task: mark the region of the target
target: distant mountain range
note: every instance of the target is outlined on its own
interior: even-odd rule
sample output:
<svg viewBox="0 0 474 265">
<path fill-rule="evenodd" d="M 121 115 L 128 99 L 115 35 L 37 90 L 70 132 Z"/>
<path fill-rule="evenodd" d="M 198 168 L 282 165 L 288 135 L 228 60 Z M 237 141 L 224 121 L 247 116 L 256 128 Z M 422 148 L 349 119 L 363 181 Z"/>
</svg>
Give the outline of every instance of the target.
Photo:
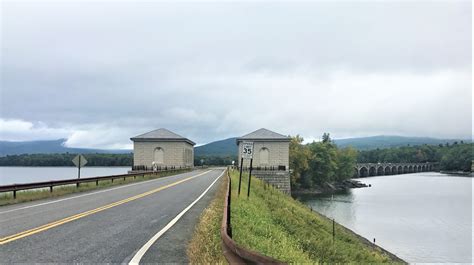
<svg viewBox="0 0 474 265">
<path fill-rule="evenodd" d="M 238 148 L 236 144 L 236 137 L 232 137 L 234 138 L 230 138 L 223 140 L 212 142 L 201 146 L 195 147 L 195 156 L 233 156 L 237 154 L 238 150 Z"/>
<path fill-rule="evenodd" d="M 129 153 L 133 151 L 131 150 L 91 149 L 85 148 L 71 148 L 64 145 L 67 139 L 60 139 L 56 140 L 51 140 L 29 141 L 0 141 L 0 156 L 12 155 L 21 154 L 35 154 L 42 153 L 46 154 L 57 153 L 81 153 L 85 154 L 90 153 Z"/>
<path fill-rule="evenodd" d="M 19 154 L 52 153 L 129 153 L 133 150 L 88 149 L 86 148 L 71 148 L 64 145 L 66 139 L 59 139 L 57 140 L 35 141 L 14 142 L 8 141 L 0 141 L 0 156 Z M 351 146 L 359 150 L 367 150 L 379 148 L 386 148 L 411 145 L 411 146 L 427 144 L 434 145 L 457 142 L 462 141 L 459 139 L 440 139 L 424 137 L 381 136 L 341 139 L 335 139 L 334 142 L 340 147 L 346 147 Z M 236 137 L 209 143 L 204 145 L 195 147 L 195 156 L 235 156 L 237 153 Z M 462 140 L 465 142 L 473 142 L 470 140 Z"/>
</svg>

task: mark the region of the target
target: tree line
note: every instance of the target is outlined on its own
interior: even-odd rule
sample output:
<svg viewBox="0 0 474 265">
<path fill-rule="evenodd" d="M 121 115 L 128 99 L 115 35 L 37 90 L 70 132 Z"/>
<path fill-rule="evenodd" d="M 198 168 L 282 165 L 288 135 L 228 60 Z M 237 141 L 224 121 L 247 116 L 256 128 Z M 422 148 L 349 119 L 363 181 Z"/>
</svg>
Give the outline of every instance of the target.
<svg viewBox="0 0 474 265">
<path fill-rule="evenodd" d="M 8 155 L 0 158 L 0 166 L 74 166 L 72 159 L 78 154 L 72 153 L 58 153 L 56 154 L 32 154 Z M 133 166 L 133 153 L 125 154 L 105 154 L 97 153 L 95 154 L 82 154 L 88 160 L 87 166 Z M 194 163 L 196 166 L 207 165 L 230 165 L 232 162 L 237 160 L 237 156 L 228 155 L 230 156 L 195 156 Z"/>
<path fill-rule="evenodd" d="M 237 156 L 227 155 L 229 156 L 209 155 L 204 155 L 200 156 L 195 156 L 194 161 L 194 166 L 209 165 L 225 166 L 233 164 L 232 163 L 232 161 L 237 161 Z"/>
<path fill-rule="evenodd" d="M 377 149 L 358 152 L 358 162 L 374 162 L 372 163 L 381 162 L 403 163 L 406 162 L 418 163 L 431 162 L 438 162 L 440 170 L 453 171 L 470 171 L 473 158 L 473 143 L 458 142 L 435 145 L 407 146 L 384 149 Z"/>
<path fill-rule="evenodd" d="M 74 166 L 72 159 L 78 154 L 66 153 L 61 153 L 57 154 L 32 154 L 10 155 L 4 157 L 0 157 L 0 166 Z M 95 154 L 84 154 L 84 156 L 88 162 L 86 166 L 132 166 L 133 162 L 133 154 L 101 154 L 97 153 Z"/>
</svg>

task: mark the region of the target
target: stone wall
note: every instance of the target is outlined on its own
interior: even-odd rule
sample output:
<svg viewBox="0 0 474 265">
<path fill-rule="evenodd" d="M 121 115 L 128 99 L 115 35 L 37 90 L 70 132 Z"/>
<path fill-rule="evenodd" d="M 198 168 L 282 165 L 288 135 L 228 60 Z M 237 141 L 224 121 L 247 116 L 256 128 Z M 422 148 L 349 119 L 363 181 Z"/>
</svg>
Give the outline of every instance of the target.
<svg viewBox="0 0 474 265">
<path fill-rule="evenodd" d="M 283 192 L 288 194 L 292 194 L 291 193 L 290 174 L 289 171 L 272 171 L 256 170 L 252 170 L 252 175 L 268 183 Z"/>
<path fill-rule="evenodd" d="M 177 142 L 164 142 L 152 141 L 148 142 L 134 141 L 134 166 L 146 166 L 151 167 L 154 160 L 155 150 L 157 148 L 163 148 L 163 163 L 158 165 L 163 167 L 165 166 L 169 167 L 173 166 L 178 167 L 190 167 L 194 166 L 194 150 L 193 146 L 186 142 L 181 141 Z"/>
</svg>

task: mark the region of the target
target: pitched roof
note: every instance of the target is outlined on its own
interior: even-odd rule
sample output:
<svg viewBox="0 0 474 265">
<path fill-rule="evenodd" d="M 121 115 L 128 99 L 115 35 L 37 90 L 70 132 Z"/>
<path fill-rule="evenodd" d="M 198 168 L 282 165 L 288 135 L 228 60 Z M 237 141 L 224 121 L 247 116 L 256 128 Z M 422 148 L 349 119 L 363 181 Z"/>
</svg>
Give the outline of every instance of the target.
<svg viewBox="0 0 474 265">
<path fill-rule="evenodd" d="M 196 144 L 192 141 L 184 137 L 164 128 L 160 128 L 131 138 L 129 138 L 133 141 L 184 141 L 190 143 L 191 145 L 195 145 Z"/>
<path fill-rule="evenodd" d="M 238 138 L 237 139 L 237 143 L 240 141 L 248 140 L 269 141 L 290 141 L 289 137 L 269 130 L 264 128 L 262 128 L 255 131 Z"/>
</svg>

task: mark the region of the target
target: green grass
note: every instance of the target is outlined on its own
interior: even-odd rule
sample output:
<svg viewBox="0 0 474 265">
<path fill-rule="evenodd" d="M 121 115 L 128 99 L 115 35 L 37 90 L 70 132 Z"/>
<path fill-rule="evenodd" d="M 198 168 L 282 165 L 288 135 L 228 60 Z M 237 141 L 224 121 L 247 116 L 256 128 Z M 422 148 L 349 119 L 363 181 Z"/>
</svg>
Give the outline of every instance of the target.
<svg viewBox="0 0 474 265">
<path fill-rule="evenodd" d="M 257 178 L 252 177 L 250 198 L 247 200 L 247 173 L 242 178 L 242 187 L 240 197 L 237 196 L 238 184 L 238 171 L 231 172 L 232 180 L 231 209 L 231 223 L 233 231 L 233 239 L 240 245 L 285 262 L 292 263 L 376 263 L 397 262 L 378 248 L 364 242 L 356 235 L 336 223 L 334 243 L 332 235 L 332 221 L 310 210 L 307 206 L 280 192 L 266 185 Z"/>
<path fill-rule="evenodd" d="M 195 228 L 192 239 L 188 245 L 187 252 L 190 264 L 227 264 L 226 260 L 223 255 L 222 244 L 220 233 L 220 229 L 223 215 L 224 201 L 226 195 L 228 180 L 226 176 L 221 181 L 215 196 L 206 209 L 202 213 L 198 223 Z"/>
<path fill-rule="evenodd" d="M 0 206 L 43 199 L 62 196 L 68 194 L 94 190 L 99 189 L 131 183 L 154 179 L 167 176 L 178 174 L 189 171 L 190 170 L 180 170 L 176 171 L 168 172 L 163 172 L 156 174 L 149 174 L 142 178 L 142 175 L 137 175 L 135 179 L 133 176 L 129 176 L 124 180 L 123 178 L 117 179 L 112 182 L 111 180 L 105 180 L 99 181 L 99 185 L 97 187 L 95 182 L 85 183 L 81 183 L 78 189 L 75 184 L 69 185 L 57 186 L 53 188 L 53 192 L 50 192 L 49 188 L 19 191 L 17 191 L 16 199 L 13 198 L 13 192 L 4 192 L 0 193 Z"/>
</svg>

